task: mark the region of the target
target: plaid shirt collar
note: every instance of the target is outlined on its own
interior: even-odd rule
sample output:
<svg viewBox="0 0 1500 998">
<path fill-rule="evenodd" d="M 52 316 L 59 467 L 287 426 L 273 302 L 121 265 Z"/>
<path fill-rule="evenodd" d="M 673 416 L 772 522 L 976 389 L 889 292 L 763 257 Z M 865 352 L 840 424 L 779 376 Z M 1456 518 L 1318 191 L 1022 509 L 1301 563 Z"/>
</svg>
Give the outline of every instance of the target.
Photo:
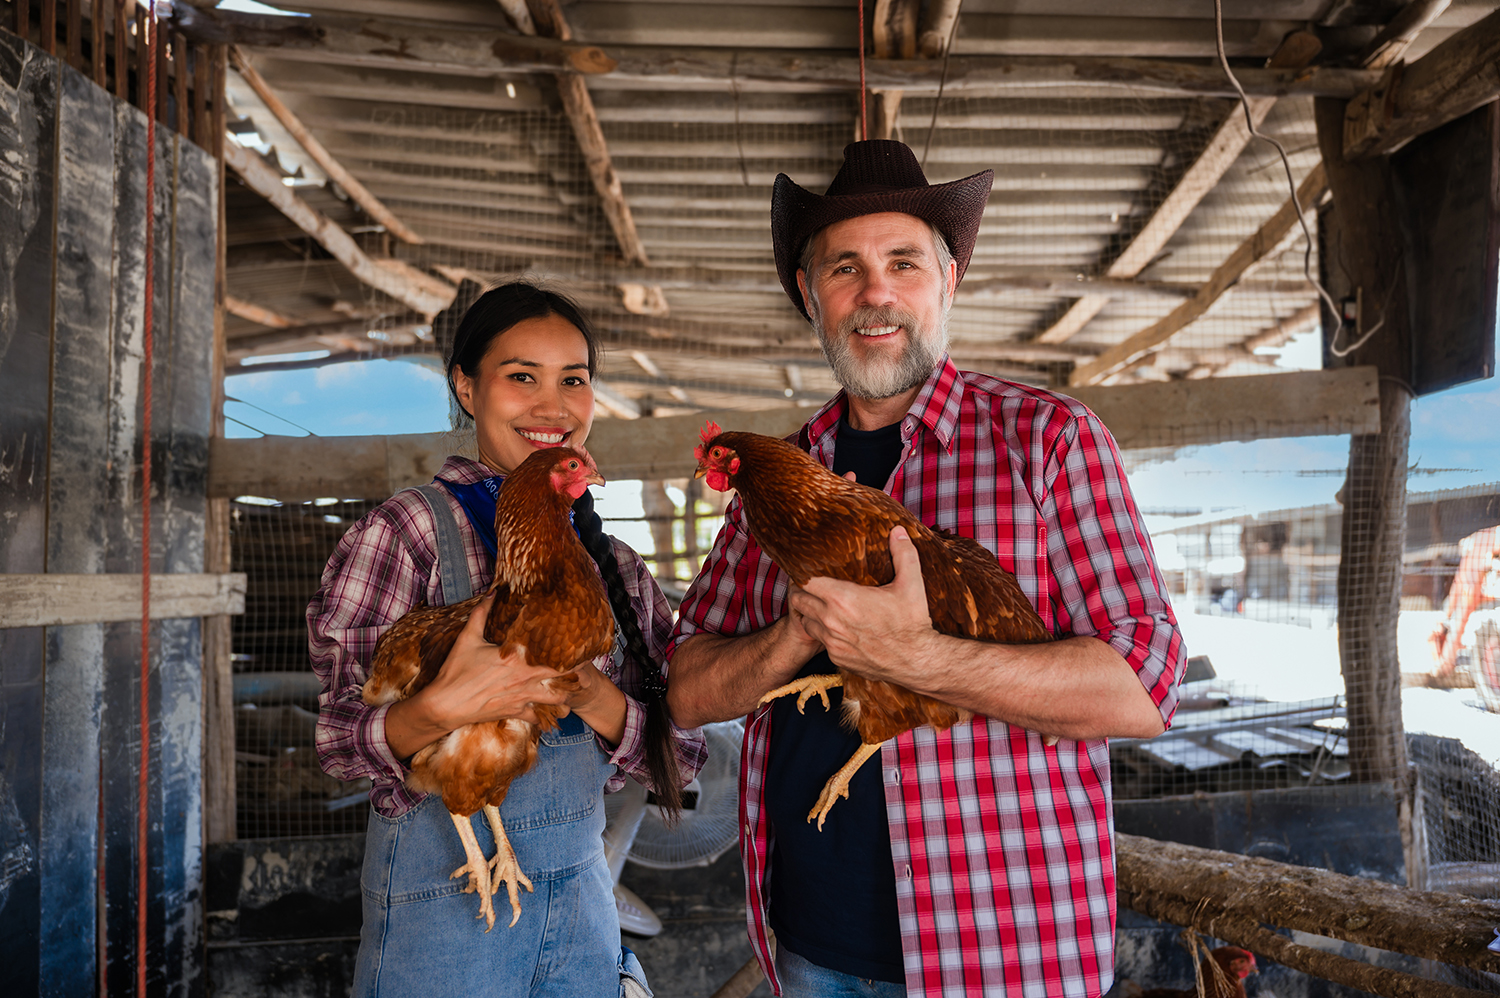
<svg viewBox="0 0 1500 998">
<path fill-rule="evenodd" d="M 964 394 L 964 384 L 959 371 L 945 352 L 914 400 L 902 422 L 902 440 L 909 442 L 918 425 L 925 425 L 948 454 L 952 452 L 959 425 L 959 416 Z M 805 426 L 806 442 L 814 452 L 822 450 L 833 440 L 841 419 L 848 410 L 848 391 L 841 389 L 837 395 L 817 411 Z"/>
</svg>

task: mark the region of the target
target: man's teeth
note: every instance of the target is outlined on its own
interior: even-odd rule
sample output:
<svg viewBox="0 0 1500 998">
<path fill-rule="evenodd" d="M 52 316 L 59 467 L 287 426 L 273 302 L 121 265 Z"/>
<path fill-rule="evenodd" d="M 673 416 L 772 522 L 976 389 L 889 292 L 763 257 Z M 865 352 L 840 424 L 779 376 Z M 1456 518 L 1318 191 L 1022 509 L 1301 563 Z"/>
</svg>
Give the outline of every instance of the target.
<svg viewBox="0 0 1500 998">
<path fill-rule="evenodd" d="M 566 434 L 559 432 L 547 432 L 517 431 L 526 439 L 541 443 L 547 443 L 551 444 L 560 443 L 564 440 Z"/>
<path fill-rule="evenodd" d="M 897 324 L 888 326 L 872 327 L 861 327 L 856 330 L 861 336 L 881 336 L 893 334 L 900 328 Z"/>
</svg>

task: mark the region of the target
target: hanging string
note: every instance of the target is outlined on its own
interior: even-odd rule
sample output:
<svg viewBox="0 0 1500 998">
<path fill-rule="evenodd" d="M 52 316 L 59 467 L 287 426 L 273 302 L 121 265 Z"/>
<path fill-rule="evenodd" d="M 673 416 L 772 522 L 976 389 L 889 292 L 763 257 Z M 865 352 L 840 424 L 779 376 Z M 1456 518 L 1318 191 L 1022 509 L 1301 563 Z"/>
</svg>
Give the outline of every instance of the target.
<svg viewBox="0 0 1500 998">
<path fill-rule="evenodd" d="M 156 46 L 159 42 L 154 5 L 146 7 L 140 33 L 145 69 L 146 150 L 144 255 L 142 471 L 141 488 L 142 524 L 141 543 L 142 587 L 141 650 L 139 677 L 139 722 L 140 754 L 137 793 L 137 817 L 136 998 L 146 997 L 147 963 L 147 917 L 148 815 L 150 744 L 149 686 L 150 664 L 150 608 L 151 518 L 153 371 L 154 221 L 154 190 L 156 155 Z"/>
<path fill-rule="evenodd" d="M 864 0 L 857 0 L 859 12 L 858 17 L 858 40 L 860 83 L 860 134 L 861 140 L 868 140 L 868 124 L 866 104 L 867 97 L 865 63 L 865 35 Z"/>
<path fill-rule="evenodd" d="M 949 60 L 955 39 L 963 1 L 960 0 L 954 12 L 954 16 L 949 35 L 943 51 L 943 62 L 937 95 L 934 101 L 932 115 L 920 164 L 921 168 L 925 171 L 927 159 L 937 120 L 949 67 Z"/>
</svg>

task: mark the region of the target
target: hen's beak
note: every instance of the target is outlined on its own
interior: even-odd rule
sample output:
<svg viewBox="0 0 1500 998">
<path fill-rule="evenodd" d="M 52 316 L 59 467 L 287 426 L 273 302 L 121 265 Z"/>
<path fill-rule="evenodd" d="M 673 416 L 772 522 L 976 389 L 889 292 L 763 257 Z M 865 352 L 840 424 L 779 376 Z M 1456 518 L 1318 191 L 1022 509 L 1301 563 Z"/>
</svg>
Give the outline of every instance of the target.
<svg viewBox="0 0 1500 998">
<path fill-rule="evenodd" d="M 590 484 L 603 487 L 607 484 L 602 474 L 596 471 L 592 471 L 584 476 L 584 480 Z"/>
<path fill-rule="evenodd" d="M 702 479 L 706 474 L 707 468 L 701 465 L 695 470 L 694 479 Z"/>
</svg>

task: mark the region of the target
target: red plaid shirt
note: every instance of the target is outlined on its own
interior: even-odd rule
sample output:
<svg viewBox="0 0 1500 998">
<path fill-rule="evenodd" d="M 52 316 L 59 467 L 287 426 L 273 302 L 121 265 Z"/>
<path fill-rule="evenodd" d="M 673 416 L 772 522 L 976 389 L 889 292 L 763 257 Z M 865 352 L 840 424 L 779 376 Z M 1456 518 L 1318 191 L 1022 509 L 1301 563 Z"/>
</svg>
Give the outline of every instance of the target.
<svg viewBox="0 0 1500 998">
<path fill-rule="evenodd" d="M 1106 740 L 1064 741 L 1047 750 L 1036 733 L 978 716 L 941 734 L 926 726 L 884 743 L 880 753 L 909 995 L 1100 995 L 1112 984 L 1115 892 L 1109 759 Z M 973 537 L 999 556 L 1055 633 L 1096 636 L 1125 657 L 1169 723 L 1177 704 L 1183 644 L 1110 434 L 1093 413 L 1074 400 L 956 368 L 945 358 L 901 422 L 905 452 L 886 489 L 924 522 Z M 738 498 L 727 509 L 725 525 L 680 610 L 672 647 L 697 632 L 741 636 L 765 628 L 784 612 L 788 581 L 749 535 Z M 763 803 L 772 704 L 747 718 L 741 772 L 742 844 L 750 935 L 760 962 L 777 994 L 766 891 L 772 834 Z M 813 458 L 832 468 L 843 394 L 816 413 L 801 432 Z"/>
<path fill-rule="evenodd" d="M 325 569 L 320 587 L 307 609 L 311 661 L 322 685 L 315 743 L 324 771 L 341 780 L 372 778 L 371 803 L 380 813 L 394 818 L 412 809 L 424 796 L 408 789 L 403 782 L 410 771 L 394 756 L 385 738 L 385 718 L 390 706 L 370 707 L 360 697 L 377 640 L 389 626 L 421 600 L 432 606 L 444 603 L 431 510 L 416 493 L 402 491 L 372 511 L 345 533 Z M 608 793 L 623 787 L 625 772 L 649 787 L 643 741 L 645 710 L 635 698 L 642 679 L 636 666 L 615 653 L 596 660 L 595 665 L 627 694 L 625 732 L 617 748 L 601 744 L 621 771 L 606 784 Z M 612 538 L 616 557 L 645 641 L 659 661 L 670 635 L 673 619 L 668 603 L 638 555 L 623 542 Z M 487 588 L 493 576 L 493 561 L 455 498 L 447 496 L 463 540 L 470 579 L 476 593 Z M 674 750 L 686 780 L 697 774 L 707 754 L 701 731 L 673 728 Z M 450 456 L 438 474 L 438 480 L 462 484 L 475 483 L 494 474 L 485 466 L 466 458 Z"/>
</svg>

